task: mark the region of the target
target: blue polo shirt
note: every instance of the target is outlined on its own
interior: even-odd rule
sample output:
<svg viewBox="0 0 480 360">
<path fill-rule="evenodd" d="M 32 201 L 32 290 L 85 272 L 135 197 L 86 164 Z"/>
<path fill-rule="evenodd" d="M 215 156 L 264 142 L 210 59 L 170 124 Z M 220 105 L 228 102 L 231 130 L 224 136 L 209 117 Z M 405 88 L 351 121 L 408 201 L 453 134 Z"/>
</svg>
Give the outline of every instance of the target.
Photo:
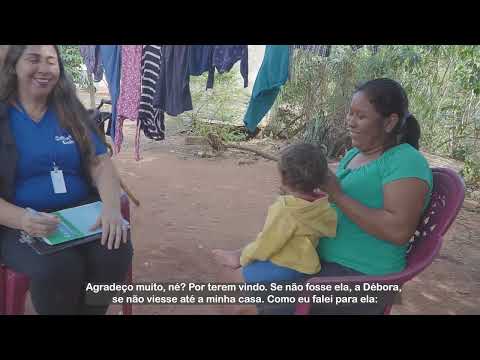
<svg viewBox="0 0 480 360">
<path fill-rule="evenodd" d="M 41 120 L 37 124 L 28 115 L 12 105 L 9 109 L 9 118 L 11 130 L 16 143 L 18 158 L 16 170 L 14 204 L 21 207 L 29 207 L 38 211 L 67 208 L 86 199 L 90 192 L 89 184 L 82 173 L 82 169 L 79 149 L 72 136 L 65 130 L 60 127 L 58 119 L 54 111 L 49 108 Z M 62 170 L 67 192 L 62 194 L 55 194 L 50 173 L 53 169 L 54 163 Z M 107 149 L 96 134 L 92 132 L 90 136 L 95 148 L 96 156 L 106 153 Z"/>
</svg>

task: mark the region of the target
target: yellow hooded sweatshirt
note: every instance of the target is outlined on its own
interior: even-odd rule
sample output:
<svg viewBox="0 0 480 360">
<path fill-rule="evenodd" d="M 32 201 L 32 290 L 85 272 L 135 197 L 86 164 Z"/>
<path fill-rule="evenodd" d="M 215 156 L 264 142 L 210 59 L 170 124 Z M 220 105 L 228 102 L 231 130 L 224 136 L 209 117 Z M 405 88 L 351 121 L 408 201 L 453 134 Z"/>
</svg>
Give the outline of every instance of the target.
<svg viewBox="0 0 480 360">
<path fill-rule="evenodd" d="M 326 196 L 312 202 L 289 195 L 279 197 L 275 203 L 269 208 L 267 218 L 263 230 L 258 235 L 255 241 L 246 246 L 243 251 L 240 260 L 242 267 L 255 260 L 263 261 L 268 260 L 277 265 L 293 269 L 302 273 L 311 274 L 319 272 L 321 267 L 319 258 L 316 249 L 317 244 L 320 237 L 332 237 L 336 236 L 337 217 L 336 212 L 330 205 Z"/>
</svg>

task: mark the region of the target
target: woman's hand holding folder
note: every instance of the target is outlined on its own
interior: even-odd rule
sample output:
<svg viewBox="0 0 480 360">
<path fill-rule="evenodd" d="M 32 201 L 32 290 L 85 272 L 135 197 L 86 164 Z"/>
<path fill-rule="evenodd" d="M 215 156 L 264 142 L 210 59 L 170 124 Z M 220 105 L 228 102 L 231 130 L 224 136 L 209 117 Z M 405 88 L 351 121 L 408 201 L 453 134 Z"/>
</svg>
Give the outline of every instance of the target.
<svg viewBox="0 0 480 360">
<path fill-rule="evenodd" d="M 102 234 L 101 243 L 103 246 L 107 245 L 109 250 L 113 249 L 119 249 L 121 242 L 125 243 L 127 242 L 128 228 L 129 228 L 122 216 L 120 210 L 114 210 L 103 207 L 101 216 L 97 220 L 90 230 L 93 231 L 97 229 L 102 228 Z"/>
</svg>

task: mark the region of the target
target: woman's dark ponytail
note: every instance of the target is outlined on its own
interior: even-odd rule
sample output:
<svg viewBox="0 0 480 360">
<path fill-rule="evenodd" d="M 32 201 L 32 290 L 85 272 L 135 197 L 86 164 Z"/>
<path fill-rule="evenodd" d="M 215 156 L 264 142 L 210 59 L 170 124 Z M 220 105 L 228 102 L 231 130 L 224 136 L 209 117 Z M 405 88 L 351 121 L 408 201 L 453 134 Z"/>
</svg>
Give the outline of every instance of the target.
<svg viewBox="0 0 480 360">
<path fill-rule="evenodd" d="M 397 143 L 407 143 L 418 150 L 421 133 L 419 124 L 415 117 L 408 112 L 409 104 L 407 94 L 401 85 L 397 82 L 391 79 L 385 78 L 379 78 L 367 82 L 357 87 L 356 92 L 360 91 L 365 93 L 376 110 L 384 119 L 392 114 L 398 114 L 400 120 L 395 127 L 393 135 L 397 135 Z"/>
<path fill-rule="evenodd" d="M 401 131 L 400 143 L 408 143 L 413 147 L 418 150 L 419 148 L 419 141 L 421 134 L 420 126 L 418 122 L 414 116 L 410 114 L 406 119 L 403 127 L 403 131 Z"/>
</svg>

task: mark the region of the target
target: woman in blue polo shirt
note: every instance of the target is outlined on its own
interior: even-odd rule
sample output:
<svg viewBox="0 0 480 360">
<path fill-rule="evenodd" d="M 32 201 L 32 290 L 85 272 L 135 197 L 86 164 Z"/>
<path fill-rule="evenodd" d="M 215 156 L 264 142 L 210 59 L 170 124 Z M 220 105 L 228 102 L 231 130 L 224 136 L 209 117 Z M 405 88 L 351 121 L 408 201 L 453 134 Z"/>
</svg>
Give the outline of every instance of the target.
<svg viewBox="0 0 480 360">
<path fill-rule="evenodd" d="M 76 96 L 75 87 L 66 76 L 57 46 L 52 45 L 11 45 L 9 49 L 3 66 L 0 71 L 0 207 L 0 230 L 1 262 L 18 272 L 25 273 L 31 280 L 31 298 L 38 314 L 105 314 L 107 306 L 88 306 L 84 298 L 84 286 L 86 282 L 108 283 L 123 281 L 130 265 L 133 251 L 122 223 L 120 208 L 120 185 L 113 164 L 97 131 L 89 122 L 87 111 Z M 101 216 L 93 227 L 102 227 L 102 241 L 77 246 L 49 255 L 38 255 L 27 245 L 18 241 L 18 230 L 22 230 L 33 236 L 45 236 L 55 231 L 59 220 L 49 212 L 78 205 L 87 202 L 96 190 L 104 204 Z"/>
</svg>

